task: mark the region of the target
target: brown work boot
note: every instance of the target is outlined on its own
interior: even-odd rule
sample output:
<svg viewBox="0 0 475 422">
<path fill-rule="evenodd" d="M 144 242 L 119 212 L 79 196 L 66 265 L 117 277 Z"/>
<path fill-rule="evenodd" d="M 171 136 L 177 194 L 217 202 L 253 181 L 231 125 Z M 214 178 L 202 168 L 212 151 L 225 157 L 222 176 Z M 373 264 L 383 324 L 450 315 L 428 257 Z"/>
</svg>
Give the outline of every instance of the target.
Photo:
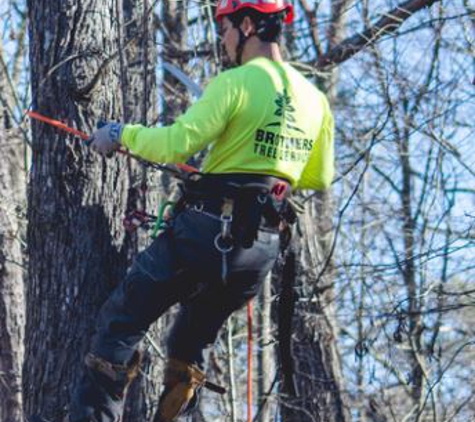
<svg viewBox="0 0 475 422">
<path fill-rule="evenodd" d="M 170 359 L 165 370 L 165 377 L 164 382 L 165 388 L 160 398 L 158 410 L 154 418 L 154 422 L 171 422 L 184 413 L 192 409 L 197 401 L 197 392 L 205 383 L 205 374 L 195 366 L 175 359 Z"/>
</svg>

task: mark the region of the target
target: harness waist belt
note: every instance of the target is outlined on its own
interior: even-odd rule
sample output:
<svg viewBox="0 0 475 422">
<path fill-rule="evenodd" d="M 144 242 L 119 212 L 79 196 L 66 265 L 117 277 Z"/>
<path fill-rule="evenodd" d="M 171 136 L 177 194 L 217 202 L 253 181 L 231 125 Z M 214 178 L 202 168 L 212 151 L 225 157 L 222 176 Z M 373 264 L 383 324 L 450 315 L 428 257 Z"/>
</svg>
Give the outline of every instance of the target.
<svg viewBox="0 0 475 422">
<path fill-rule="evenodd" d="M 285 197 L 290 193 L 290 184 L 285 180 L 271 176 L 248 174 L 232 174 L 209 174 L 193 177 L 186 181 L 184 187 L 184 204 L 215 214 L 223 216 L 223 204 L 232 200 L 232 219 L 231 231 L 234 239 L 239 239 L 244 248 L 251 247 L 256 238 L 259 227 L 264 227 L 277 229 L 282 219 L 283 211 L 286 205 Z"/>
<path fill-rule="evenodd" d="M 290 194 L 290 183 L 286 180 L 272 176 L 240 173 L 231 173 L 229 174 L 202 174 L 185 182 L 185 191 L 190 194 L 200 196 L 200 199 L 211 198 L 239 195 L 241 189 L 246 189 L 260 191 L 274 194 L 281 200 Z"/>
</svg>

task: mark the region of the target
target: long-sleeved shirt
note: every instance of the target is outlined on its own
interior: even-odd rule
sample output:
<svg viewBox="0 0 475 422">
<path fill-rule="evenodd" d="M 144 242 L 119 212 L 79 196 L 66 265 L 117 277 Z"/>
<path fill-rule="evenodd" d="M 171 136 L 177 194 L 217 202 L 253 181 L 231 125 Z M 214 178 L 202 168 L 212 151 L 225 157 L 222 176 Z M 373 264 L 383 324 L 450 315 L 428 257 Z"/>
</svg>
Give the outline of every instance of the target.
<svg viewBox="0 0 475 422">
<path fill-rule="evenodd" d="M 150 128 L 139 125 L 125 125 L 120 142 L 135 154 L 153 162 L 182 163 L 199 151 L 210 145 L 210 150 L 203 165 L 203 173 L 246 173 L 270 175 L 287 179 L 294 189 L 305 189 L 324 190 L 331 184 L 334 174 L 334 121 L 326 96 L 289 64 L 258 57 L 237 68 L 226 71 L 211 80 L 200 99 L 196 102 L 170 126 Z"/>
</svg>

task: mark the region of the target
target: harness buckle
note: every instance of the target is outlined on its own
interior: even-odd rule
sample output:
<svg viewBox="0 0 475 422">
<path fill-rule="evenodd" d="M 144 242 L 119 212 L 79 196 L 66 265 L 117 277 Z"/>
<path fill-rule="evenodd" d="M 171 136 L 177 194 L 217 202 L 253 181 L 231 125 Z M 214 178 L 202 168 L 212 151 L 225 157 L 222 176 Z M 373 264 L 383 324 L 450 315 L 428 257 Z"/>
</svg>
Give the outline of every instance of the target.
<svg viewBox="0 0 475 422">
<path fill-rule="evenodd" d="M 231 231 L 231 227 L 233 219 L 234 200 L 226 197 L 223 200 L 223 204 L 221 210 L 222 212 L 220 217 L 221 223 L 221 238 L 225 241 L 229 240 L 232 236 Z"/>
</svg>

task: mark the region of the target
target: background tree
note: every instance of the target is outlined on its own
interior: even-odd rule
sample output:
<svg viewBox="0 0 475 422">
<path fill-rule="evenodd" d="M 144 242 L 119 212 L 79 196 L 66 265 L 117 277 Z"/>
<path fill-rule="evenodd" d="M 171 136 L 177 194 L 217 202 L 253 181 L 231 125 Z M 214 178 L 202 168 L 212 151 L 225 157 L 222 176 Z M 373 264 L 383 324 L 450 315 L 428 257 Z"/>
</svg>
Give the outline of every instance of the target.
<svg viewBox="0 0 475 422">
<path fill-rule="evenodd" d="M 469 17 L 471 12 L 463 1 L 446 4 L 436 2 L 430 9 L 421 9 L 402 25 L 393 22 L 390 31 L 379 31 L 383 39 L 340 67 L 341 87 L 337 103 L 340 163 L 343 174 L 336 188 L 340 199 L 339 240 L 336 246 L 338 316 L 343 328 L 341 341 L 349 388 L 352 393 L 352 408 L 359 409 L 358 420 L 406 420 L 410 421 L 467 420 L 473 417 L 467 401 L 473 387 L 472 382 L 456 392 L 449 392 L 454 379 L 466 379 L 459 365 L 473 354 L 473 334 L 470 330 L 457 333 L 455 326 L 461 324 L 471 301 L 466 284 L 472 275 L 473 244 L 470 240 L 473 223 L 466 213 L 473 202 L 473 190 L 467 188 L 473 181 L 472 163 L 473 149 L 467 138 L 473 131 L 467 107 L 473 100 L 473 90 L 467 89 L 472 78 L 465 53 L 473 24 Z M 372 19 L 369 4 L 363 4 L 358 13 L 349 13 L 350 24 L 356 24 L 359 13 L 368 23 Z M 387 20 L 404 10 L 396 8 L 394 13 L 379 20 Z"/>
<path fill-rule="evenodd" d="M 20 4 L 14 4 L 0 8 L 2 24 L 2 36 L 0 40 L 0 155 L 2 163 L 0 167 L 0 404 L 0 421 L 17 422 L 22 421 L 21 371 L 24 349 L 23 345 L 25 312 L 24 303 L 24 269 L 26 264 L 23 253 L 25 242 L 25 215 L 26 173 L 25 168 L 27 157 L 26 135 L 23 128 L 18 127 L 19 117 L 23 105 L 23 97 L 18 88 L 24 83 L 21 70 L 24 65 L 26 19 Z"/>
</svg>

